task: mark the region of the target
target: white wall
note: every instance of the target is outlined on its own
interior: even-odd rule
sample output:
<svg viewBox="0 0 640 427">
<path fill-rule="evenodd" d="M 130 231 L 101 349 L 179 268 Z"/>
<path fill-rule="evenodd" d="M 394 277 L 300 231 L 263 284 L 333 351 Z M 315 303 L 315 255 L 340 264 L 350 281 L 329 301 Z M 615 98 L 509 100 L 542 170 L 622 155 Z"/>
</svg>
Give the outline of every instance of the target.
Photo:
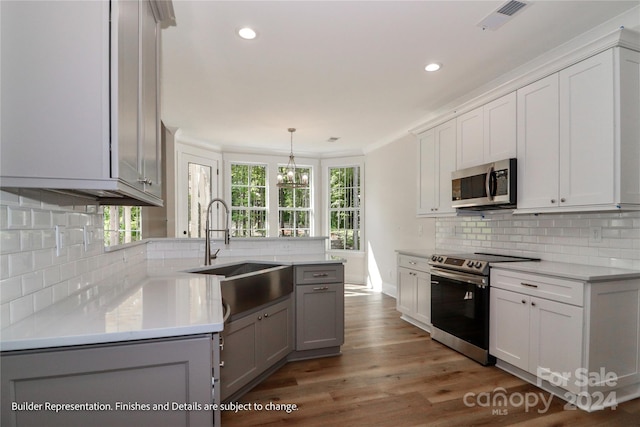
<svg viewBox="0 0 640 427">
<path fill-rule="evenodd" d="M 410 134 L 399 140 L 366 154 L 365 189 L 365 222 L 367 253 L 367 282 L 371 287 L 393 296 L 396 294 L 396 249 L 418 249 L 433 250 L 435 246 L 435 219 L 416 218 L 417 151 L 416 138 Z"/>
</svg>

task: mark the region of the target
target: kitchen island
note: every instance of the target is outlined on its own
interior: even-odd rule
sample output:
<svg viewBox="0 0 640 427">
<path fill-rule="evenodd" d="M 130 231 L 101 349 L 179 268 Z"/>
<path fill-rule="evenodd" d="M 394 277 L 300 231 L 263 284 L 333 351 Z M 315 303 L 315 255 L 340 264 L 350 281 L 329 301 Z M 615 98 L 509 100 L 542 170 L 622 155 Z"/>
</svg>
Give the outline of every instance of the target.
<svg viewBox="0 0 640 427">
<path fill-rule="evenodd" d="M 221 338 L 225 325 L 220 276 L 200 274 L 201 260 L 189 259 L 148 260 L 116 272 L 100 282 L 85 286 L 79 291 L 53 305 L 1 330 L 2 408 L 2 425 L 44 425 L 70 425 L 89 420 L 100 425 L 219 425 Z M 341 265 L 341 261 L 318 255 L 253 256 L 250 261 L 296 266 L 313 266 L 319 264 Z M 214 265 L 224 265 L 249 259 L 240 256 L 217 259 Z M 293 347 L 277 361 L 285 361 Z"/>
</svg>

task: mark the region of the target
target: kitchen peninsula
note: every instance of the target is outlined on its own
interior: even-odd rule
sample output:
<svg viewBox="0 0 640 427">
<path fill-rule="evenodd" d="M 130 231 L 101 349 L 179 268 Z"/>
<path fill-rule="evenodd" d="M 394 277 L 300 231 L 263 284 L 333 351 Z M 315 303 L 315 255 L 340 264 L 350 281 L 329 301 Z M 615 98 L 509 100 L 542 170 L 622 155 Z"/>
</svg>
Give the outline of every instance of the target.
<svg viewBox="0 0 640 427">
<path fill-rule="evenodd" d="M 176 256 L 171 250 L 183 246 L 182 254 L 190 255 L 188 248 L 194 241 L 162 240 L 144 242 L 132 250 L 145 252 L 145 258 L 128 266 L 113 265 L 113 274 L 95 283 L 90 283 L 68 297 L 9 326 L 3 324 L 0 346 L 2 353 L 2 425 L 30 425 L 44 418 L 57 423 L 74 424 L 88 416 L 106 425 L 127 425 L 160 421 L 174 425 L 218 425 L 221 397 L 225 376 L 220 370 L 234 367 L 233 339 L 225 337 L 233 325 L 278 304 L 285 304 L 288 309 L 285 326 L 291 337 L 286 348 L 264 370 L 245 380 L 237 382 L 233 391 L 237 397 L 264 378 L 291 358 L 316 357 L 339 353 L 343 338 L 320 344 L 311 352 L 305 352 L 305 343 L 296 346 L 294 331 L 300 332 L 296 311 L 297 285 L 291 294 L 247 312 L 238 314 L 226 326 L 221 289 L 222 276 L 198 273 L 202 268 L 201 258 L 166 258 L 162 255 Z M 333 259 L 322 253 L 293 254 L 283 249 L 271 248 L 272 255 L 241 255 L 252 251 L 229 250 L 227 256 L 216 259 L 212 267 L 247 261 L 290 266 L 289 273 L 322 270 L 315 279 L 326 279 L 343 289 L 342 260 Z M 77 405 L 92 402 L 100 405 L 97 412 L 87 408 L 52 412 L 48 410 L 8 410 L 23 402 Z M 123 411 L 122 402 L 149 405 L 149 410 Z M 344 310 L 341 304 L 334 311 L 343 317 L 336 323 L 343 329 Z M 324 270 L 338 271 L 338 276 L 328 277 Z M 158 405 L 168 403 L 178 405 L 172 410 Z M 320 293 L 325 294 L 329 285 L 322 285 Z M 122 251 L 119 258 L 127 259 L 126 249 Z M 315 239 L 315 244 L 324 243 L 324 239 Z M 300 293 L 307 287 L 301 282 Z M 264 241 L 263 247 L 275 243 Z M 229 359 L 225 365 L 224 359 L 227 352 Z M 328 299 L 337 302 L 334 295 Z"/>
</svg>

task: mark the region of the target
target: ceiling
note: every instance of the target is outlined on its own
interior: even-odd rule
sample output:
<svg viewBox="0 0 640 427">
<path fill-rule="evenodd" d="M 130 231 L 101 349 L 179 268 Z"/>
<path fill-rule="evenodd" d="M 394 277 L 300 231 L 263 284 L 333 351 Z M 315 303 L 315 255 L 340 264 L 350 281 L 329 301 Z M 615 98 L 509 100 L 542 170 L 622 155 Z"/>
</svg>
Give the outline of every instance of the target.
<svg viewBox="0 0 640 427">
<path fill-rule="evenodd" d="M 638 5 L 640 1 L 532 1 L 497 30 L 483 30 L 478 23 L 506 2 L 497 1 L 199 1 L 173 0 L 177 25 L 163 30 L 162 108 L 164 124 L 180 129 L 182 138 L 201 141 L 229 151 L 288 152 L 290 145 L 289 127 L 297 128 L 293 144 L 295 154 L 322 156 L 361 153 L 399 138 L 444 107 L 452 108 L 469 93 L 549 50 Z M 252 26 L 259 36 L 251 41 L 241 39 L 235 32 L 243 26 Z M 423 68 L 430 62 L 442 63 L 442 69 L 428 74 Z M 327 142 L 330 137 L 339 137 L 336 142 Z"/>
</svg>

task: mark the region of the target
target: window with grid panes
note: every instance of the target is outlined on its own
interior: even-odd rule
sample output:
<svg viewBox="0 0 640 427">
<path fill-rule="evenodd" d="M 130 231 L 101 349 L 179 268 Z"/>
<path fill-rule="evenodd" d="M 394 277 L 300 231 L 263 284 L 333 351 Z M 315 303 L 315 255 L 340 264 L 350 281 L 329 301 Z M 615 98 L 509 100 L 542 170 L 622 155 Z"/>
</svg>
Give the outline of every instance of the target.
<svg viewBox="0 0 640 427">
<path fill-rule="evenodd" d="M 306 173 L 309 177 L 309 182 L 304 187 L 292 188 L 278 188 L 278 235 L 281 237 L 306 237 L 311 236 L 312 208 L 311 197 L 312 177 L 311 168 L 307 167 L 299 167 L 295 169 L 302 174 Z M 286 173 L 286 167 L 279 167 L 279 173 Z"/>
<path fill-rule="evenodd" d="M 231 221 L 230 225 L 232 237 L 266 237 L 268 232 L 267 228 L 268 220 L 266 175 L 267 165 L 245 164 L 236 163 L 231 165 Z"/>
<path fill-rule="evenodd" d="M 361 250 L 361 204 L 360 166 L 350 166 L 348 167 L 332 167 L 328 168 L 329 188 L 329 212 L 330 246 L 333 250 Z"/>
</svg>

